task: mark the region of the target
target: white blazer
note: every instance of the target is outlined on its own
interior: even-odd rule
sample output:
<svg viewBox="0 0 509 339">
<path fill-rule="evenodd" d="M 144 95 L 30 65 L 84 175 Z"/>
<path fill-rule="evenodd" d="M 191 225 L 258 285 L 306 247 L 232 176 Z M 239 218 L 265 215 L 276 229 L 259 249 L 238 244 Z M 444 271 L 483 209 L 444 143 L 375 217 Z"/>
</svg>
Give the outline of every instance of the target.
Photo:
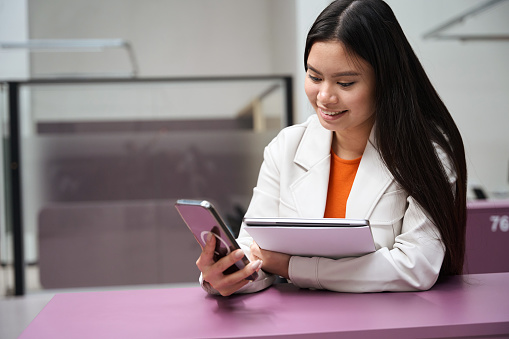
<svg viewBox="0 0 509 339">
<path fill-rule="evenodd" d="M 369 219 L 377 251 L 357 258 L 332 259 L 319 257 L 290 257 L 289 274 L 291 282 L 298 287 L 349 292 L 405 291 L 430 289 L 437 280 L 445 252 L 438 230 L 412 197 L 407 194 L 394 179 L 383 163 L 376 149 L 372 132 L 359 166 L 346 206 L 346 218 Z M 290 217 L 323 218 L 327 195 L 331 153 L 332 132 L 322 127 L 316 115 L 312 115 L 306 122 L 283 129 L 264 151 L 264 160 L 246 217 Z M 261 271 L 259 279 L 245 286 L 240 292 L 255 292 L 271 285 L 275 278 Z M 249 257 L 252 240 L 242 225 L 238 242 Z M 445 153 L 437 149 L 449 175 L 450 182 L 453 186 L 456 178 L 449 168 Z"/>
</svg>

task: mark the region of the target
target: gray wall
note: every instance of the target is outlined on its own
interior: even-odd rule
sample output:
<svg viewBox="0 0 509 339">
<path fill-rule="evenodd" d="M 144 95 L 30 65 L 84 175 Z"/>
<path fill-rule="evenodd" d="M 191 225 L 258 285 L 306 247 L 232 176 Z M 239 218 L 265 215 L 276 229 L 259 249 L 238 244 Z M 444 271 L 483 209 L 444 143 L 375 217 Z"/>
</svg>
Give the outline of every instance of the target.
<svg viewBox="0 0 509 339">
<path fill-rule="evenodd" d="M 123 38 L 131 41 L 139 62 L 140 76 L 240 75 L 284 73 L 293 72 L 294 65 L 288 55 L 295 55 L 294 12 L 294 1 L 288 0 L 273 1 L 267 0 L 217 0 L 213 1 L 195 0 L 138 1 L 134 0 L 49 0 L 45 1 L 29 1 L 30 35 L 32 39 L 52 38 L 57 39 Z M 58 73 L 68 71 L 78 71 L 125 70 L 129 65 L 125 56 L 120 53 L 84 53 L 56 58 L 52 54 L 40 53 L 32 57 L 32 74 Z"/>
</svg>

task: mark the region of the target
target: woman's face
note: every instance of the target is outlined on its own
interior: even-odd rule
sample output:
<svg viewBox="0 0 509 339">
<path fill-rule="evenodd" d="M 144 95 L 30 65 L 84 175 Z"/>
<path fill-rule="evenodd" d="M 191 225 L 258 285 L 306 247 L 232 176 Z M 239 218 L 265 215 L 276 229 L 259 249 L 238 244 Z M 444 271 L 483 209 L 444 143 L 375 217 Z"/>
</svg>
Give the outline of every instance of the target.
<svg viewBox="0 0 509 339">
<path fill-rule="evenodd" d="M 305 90 L 309 100 L 316 112 L 323 127 L 343 136 L 364 135 L 368 137 L 374 122 L 375 106 L 375 76 L 371 65 L 359 57 L 352 56 L 347 53 L 342 43 L 334 41 L 318 42 L 313 44 L 308 57 L 307 64 L 308 68 L 305 83 Z"/>
</svg>

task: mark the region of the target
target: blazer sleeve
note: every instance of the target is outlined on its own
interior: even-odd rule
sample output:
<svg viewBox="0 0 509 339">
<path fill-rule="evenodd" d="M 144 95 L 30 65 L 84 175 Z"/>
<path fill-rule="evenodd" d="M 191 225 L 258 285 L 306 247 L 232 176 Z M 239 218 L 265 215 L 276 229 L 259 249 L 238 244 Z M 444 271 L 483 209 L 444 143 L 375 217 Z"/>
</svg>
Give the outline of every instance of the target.
<svg viewBox="0 0 509 339">
<path fill-rule="evenodd" d="M 395 242 L 392 248 L 384 247 L 370 254 L 354 258 L 332 259 L 317 257 L 292 257 L 290 261 L 289 273 L 292 283 L 303 288 L 327 289 L 335 291 L 350 292 L 409 291 L 427 290 L 432 287 L 437 280 L 444 257 L 445 249 L 438 232 L 432 221 L 412 197 L 408 197 L 406 209 L 400 234 L 395 237 Z M 456 177 L 444 152 L 437 148 L 437 154 L 443 163 L 452 189 L 456 183 Z"/>
<path fill-rule="evenodd" d="M 442 243 L 430 220 L 411 198 L 408 198 L 409 206 L 406 212 L 402 233 L 395 238 L 395 243 L 392 248 L 383 247 L 370 254 L 354 258 L 332 259 L 317 257 L 310 258 L 293 256 L 290 261 L 289 273 L 292 283 L 300 287 L 307 288 L 325 289 L 344 292 L 358 292 L 405 291 L 426 290 L 432 287 L 438 278 L 445 251 Z"/>
</svg>

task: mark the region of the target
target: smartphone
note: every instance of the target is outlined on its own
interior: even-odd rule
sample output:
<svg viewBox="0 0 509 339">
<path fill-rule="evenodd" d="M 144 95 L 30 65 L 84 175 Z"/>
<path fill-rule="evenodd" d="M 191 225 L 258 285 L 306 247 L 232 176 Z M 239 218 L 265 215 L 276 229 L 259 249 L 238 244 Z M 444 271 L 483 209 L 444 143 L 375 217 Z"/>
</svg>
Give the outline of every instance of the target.
<svg viewBox="0 0 509 339">
<path fill-rule="evenodd" d="M 216 244 L 214 252 L 214 260 L 216 261 L 236 250 L 240 248 L 233 235 L 222 219 L 217 211 L 211 203 L 205 200 L 195 200 L 179 199 L 174 205 L 189 229 L 203 250 L 209 233 L 216 237 Z M 245 256 L 223 272 L 226 274 L 230 274 L 242 269 L 250 263 L 249 259 Z M 258 275 L 256 271 L 245 279 L 249 280 L 255 280 Z"/>
</svg>

